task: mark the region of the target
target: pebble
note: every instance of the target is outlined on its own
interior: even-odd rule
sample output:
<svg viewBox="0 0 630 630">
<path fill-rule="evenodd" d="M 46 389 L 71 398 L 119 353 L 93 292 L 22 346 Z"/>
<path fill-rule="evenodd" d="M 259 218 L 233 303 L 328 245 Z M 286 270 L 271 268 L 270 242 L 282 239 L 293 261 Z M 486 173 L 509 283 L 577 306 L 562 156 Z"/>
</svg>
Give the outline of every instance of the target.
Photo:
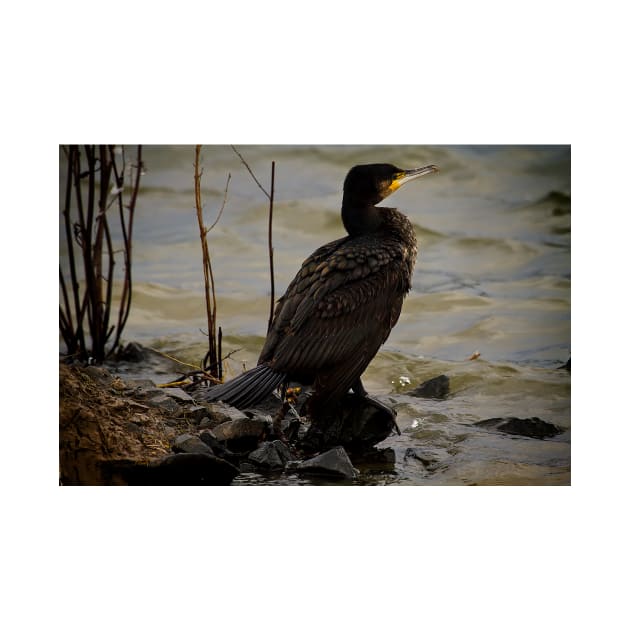
<svg viewBox="0 0 630 630">
<path fill-rule="evenodd" d="M 179 436 L 174 440 L 172 449 L 175 452 L 185 453 L 214 454 L 210 446 L 199 438 L 199 437 L 188 434 L 184 434 Z"/>
<path fill-rule="evenodd" d="M 278 452 L 272 442 L 263 442 L 258 448 L 249 454 L 248 460 L 263 468 L 272 469 L 280 469 L 284 468 L 284 463 Z"/>
<path fill-rule="evenodd" d="M 265 433 L 270 430 L 271 424 L 266 418 L 249 418 L 245 417 L 222 423 L 213 429 L 217 439 L 221 441 L 234 440 L 245 438 L 251 438 L 262 439 Z"/>
<path fill-rule="evenodd" d="M 352 463 L 343 447 L 336 447 L 317 456 L 290 466 L 291 470 L 294 470 L 301 474 L 328 476 L 338 477 L 348 479 L 358 479 L 358 472 L 352 465 Z"/>
<path fill-rule="evenodd" d="M 148 405 L 159 408 L 170 413 L 180 412 L 180 407 L 176 401 L 159 391 L 159 395 L 150 395 L 146 401 Z"/>
<path fill-rule="evenodd" d="M 205 428 L 215 426 L 208 424 L 202 427 L 201 424 L 204 420 L 208 420 L 210 422 L 206 408 L 200 405 L 187 405 L 184 409 L 184 416 L 188 419 L 195 423 L 200 423 L 200 428 Z"/>
<path fill-rule="evenodd" d="M 198 401 L 199 405 L 204 406 L 207 412 L 206 415 L 219 424 L 224 422 L 247 419 L 248 416 L 236 408 L 221 402 L 210 402 Z"/>
</svg>

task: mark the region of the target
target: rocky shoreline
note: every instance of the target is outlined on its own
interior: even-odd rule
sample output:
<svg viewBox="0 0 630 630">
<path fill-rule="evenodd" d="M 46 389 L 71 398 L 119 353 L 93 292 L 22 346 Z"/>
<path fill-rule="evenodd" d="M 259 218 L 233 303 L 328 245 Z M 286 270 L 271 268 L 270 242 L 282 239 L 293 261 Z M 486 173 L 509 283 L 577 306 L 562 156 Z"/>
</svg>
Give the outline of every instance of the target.
<svg viewBox="0 0 630 630">
<path fill-rule="evenodd" d="M 242 411 L 219 402 L 204 402 L 178 387 L 159 387 L 150 379 L 124 379 L 103 367 L 60 364 L 60 484 L 227 485 L 240 473 L 289 471 L 294 474 L 352 481 L 359 475 L 342 443 L 315 452 L 304 440 L 310 429 L 293 409 L 280 419 L 281 433 L 277 431 L 278 417 L 274 418 L 262 408 Z M 393 427 L 388 416 L 372 401 L 360 402 L 350 394 L 341 414 L 350 424 L 345 427 L 346 442 L 352 452 L 363 454 L 388 435 Z M 267 406 L 281 407 L 279 400 L 271 400 Z"/>
<path fill-rule="evenodd" d="M 172 365 L 165 366 L 163 357 L 137 346 L 133 357 L 128 354 L 111 368 L 60 363 L 60 485 L 230 485 L 241 474 L 241 482 L 254 475 L 270 480 L 292 475 L 317 483 L 360 483 L 357 467 L 392 471 L 397 458 L 391 448 L 375 448 L 397 429 L 396 414 L 377 401 L 348 394 L 330 416 L 310 423 L 301 415 L 304 391 L 293 405 L 283 404 L 273 395 L 253 409 L 240 410 L 220 402 L 203 401 L 204 386 L 191 383 L 182 388 L 158 385 L 151 378 L 138 378 L 137 366 L 146 367 L 150 374 L 172 374 Z M 480 429 L 536 439 L 552 438 L 563 430 L 538 418 L 508 418 L 482 420 L 474 423 Z M 407 395 L 444 400 L 449 394 L 449 378 L 442 374 L 421 384 Z M 417 449 L 408 448 L 403 459 L 417 459 L 430 471 L 435 463 Z"/>
</svg>

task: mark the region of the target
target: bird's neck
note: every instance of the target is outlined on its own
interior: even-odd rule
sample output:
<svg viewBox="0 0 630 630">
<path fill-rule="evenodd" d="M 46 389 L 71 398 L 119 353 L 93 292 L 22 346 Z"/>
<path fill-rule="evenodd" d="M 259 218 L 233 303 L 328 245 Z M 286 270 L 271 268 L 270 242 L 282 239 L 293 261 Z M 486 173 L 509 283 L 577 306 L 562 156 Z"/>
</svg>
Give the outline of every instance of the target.
<svg viewBox="0 0 630 630">
<path fill-rule="evenodd" d="M 350 236 L 357 236 L 378 231 L 382 224 L 381 209 L 369 204 L 357 204 L 344 200 L 341 213 L 343 223 L 346 230 Z"/>
<path fill-rule="evenodd" d="M 394 208 L 378 207 L 371 205 L 358 205 L 343 203 L 342 208 L 342 218 L 344 226 L 350 236 L 358 236 L 369 233 L 380 233 L 384 235 L 392 235 L 411 246 L 416 244 L 415 234 L 412 224 L 405 215 Z"/>
</svg>

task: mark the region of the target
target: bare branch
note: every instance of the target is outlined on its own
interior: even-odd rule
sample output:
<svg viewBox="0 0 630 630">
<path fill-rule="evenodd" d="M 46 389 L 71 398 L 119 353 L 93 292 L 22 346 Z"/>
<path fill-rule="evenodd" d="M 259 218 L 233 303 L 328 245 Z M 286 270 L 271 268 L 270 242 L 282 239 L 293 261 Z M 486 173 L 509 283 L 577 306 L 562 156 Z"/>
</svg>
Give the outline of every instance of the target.
<svg viewBox="0 0 630 630">
<path fill-rule="evenodd" d="M 215 226 L 218 222 L 222 214 L 227 200 L 227 196 L 229 184 L 231 177 L 231 173 L 228 173 L 222 204 L 216 219 L 210 227 L 206 229 L 206 233 L 210 232 Z M 200 173 L 203 174 L 203 169 Z"/>
<path fill-rule="evenodd" d="M 269 211 L 268 234 L 268 243 L 271 287 L 270 302 L 270 312 L 268 322 L 268 326 L 267 333 L 271 330 L 274 312 L 275 292 L 274 264 L 273 257 L 272 232 L 273 212 L 273 208 L 275 184 L 275 161 L 272 161 L 271 178 L 271 193 L 269 197 Z"/>
<path fill-rule="evenodd" d="M 201 176 L 200 161 L 201 145 L 196 145 L 195 150 L 194 173 L 195 195 L 195 201 L 202 251 L 205 296 L 208 330 L 208 337 L 209 349 L 203 361 L 204 365 L 209 361 L 211 367 L 210 371 L 214 377 L 218 377 L 218 372 L 216 365 L 220 363 L 220 357 L 217 353 L 216 324 L 216 297 L 214 280 L 207 240 L 207 234 L 209 230 L 205 228 L 203 220 L 203 213 L 201 195 Z M 224 198 L 224 203 L 227 196 L 227 183 Z M 222 208 L 217 219 L 221 216 Z"/>
<path fill-rule="evenodd" d="M 243 164 L 249 172 L 252 177 L 258 186 L 266 196 L 269 200 L 272 196 L 265 190 L 256 177 L 248 164 L 242 156 L 234 146 L 230 145 L 233 150 L 238 156 Z"/>
</svg>

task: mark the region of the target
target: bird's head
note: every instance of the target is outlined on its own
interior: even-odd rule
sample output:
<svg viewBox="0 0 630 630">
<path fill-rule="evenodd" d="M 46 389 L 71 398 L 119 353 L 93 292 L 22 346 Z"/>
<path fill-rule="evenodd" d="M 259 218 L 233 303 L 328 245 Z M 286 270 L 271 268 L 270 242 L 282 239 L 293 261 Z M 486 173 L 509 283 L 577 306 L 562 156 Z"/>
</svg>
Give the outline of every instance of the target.
<svg viewBox="0 0 630 630">
<path fill-rule="evenodd" d="M 347 174 L 344 184 L 344 206 L 348 203 L 356 206 L 375 205 L 406 183 L 428 174 L 439 171 L 436 166 L 431 165 L 409 170 L 402 169 L 390 164 L 368 164 L 354 166 Z"/>
</svg>

